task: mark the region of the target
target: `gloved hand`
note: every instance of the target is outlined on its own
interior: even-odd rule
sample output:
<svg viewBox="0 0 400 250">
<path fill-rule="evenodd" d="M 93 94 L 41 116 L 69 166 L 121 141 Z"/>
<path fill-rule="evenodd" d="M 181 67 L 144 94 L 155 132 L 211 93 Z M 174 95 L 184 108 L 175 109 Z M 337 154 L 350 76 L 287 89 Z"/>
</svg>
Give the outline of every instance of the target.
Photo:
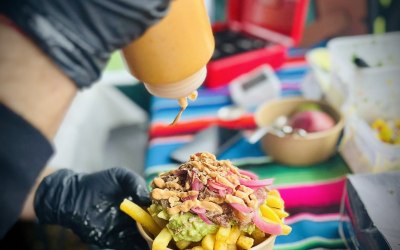
<svg viewBox="0 0 400 250">
<path fill-rule="evenodd" d="M 14 22 L 16 26 L 33 39 L 64 72 L 68 76 L 80 87 L 89 85 L 97 79 L 113 51 L 122 47 L 141 35 L 147 28 L 166 15 L 170 0 L 40 0 L 0 0 L 0 13 L 6 16 Z"/>
<path fill-rule="evenodd" d="M 108 249 L 137 249 L 139 250 L 148 249 L 147 244 L 138 232 L 134 220 L 121 211 L 118 207 L 124 198 L 131 197 L 132 201 L 142 206 L 150 206 L 150 201 L 149 194 L 144 179 L 137 174 L 124 168 L 112 168 L 107 170 L 98 172 L 91 174 L 78 174 L 71 170 L 62 169 L 48 176 L 41 182 L 35 195 L 34 203 L 36 215 L 41 223 L 56 224 L 72 229 L 84 242 Z"/>
</svg>

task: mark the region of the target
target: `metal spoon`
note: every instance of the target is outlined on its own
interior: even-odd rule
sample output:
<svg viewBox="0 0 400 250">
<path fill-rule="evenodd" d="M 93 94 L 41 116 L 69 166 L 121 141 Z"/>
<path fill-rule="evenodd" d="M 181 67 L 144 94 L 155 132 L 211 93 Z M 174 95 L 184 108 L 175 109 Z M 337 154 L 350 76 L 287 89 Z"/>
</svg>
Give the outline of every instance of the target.
<svg viewBox="0 0 400 250">
<path fill-rule="evenodd" d="M 254 144 L 258 142 L 262 137 L 273 129 L 280 128 L 284 126 L 287 122 L 287 120 L 288 120 L 286 116 L 280 116 L 275 119 L 271 126 L 263 127 L 260 128 L 255 131 L 250 137 L 248 141 L 250 142 L 248 143 Z"/>
</svg>

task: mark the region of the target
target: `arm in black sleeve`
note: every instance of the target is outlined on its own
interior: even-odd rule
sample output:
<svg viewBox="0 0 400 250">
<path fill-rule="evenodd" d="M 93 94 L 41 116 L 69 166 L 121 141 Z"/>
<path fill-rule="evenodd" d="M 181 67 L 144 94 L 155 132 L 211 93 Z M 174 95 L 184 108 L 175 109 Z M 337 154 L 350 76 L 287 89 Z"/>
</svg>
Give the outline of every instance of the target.
<svg viewBox="0 0 400 250">
<path fill-rule="evenodd" d="M 19 218 L 25 200 L 39 174 L 46 164 L 53 152 L 51 144 L 48 141 L 40 132 L 22 118 L 0 103 L 0 238 L 3 238 L 6 233 Z"/>
<path fill-rule="evenodd" d="M 151 26 L 167 14 L 170 0 L 0 0 L 0 12 L 10 19 L 25 33 L 34 40 L 39 47 L 60 67 L 62 71 L 74 81 L 78 87 L 85 87 L 97 80 L 111 53 L 116 50 L 123 47 L 141 35 Z"/>
</svg>

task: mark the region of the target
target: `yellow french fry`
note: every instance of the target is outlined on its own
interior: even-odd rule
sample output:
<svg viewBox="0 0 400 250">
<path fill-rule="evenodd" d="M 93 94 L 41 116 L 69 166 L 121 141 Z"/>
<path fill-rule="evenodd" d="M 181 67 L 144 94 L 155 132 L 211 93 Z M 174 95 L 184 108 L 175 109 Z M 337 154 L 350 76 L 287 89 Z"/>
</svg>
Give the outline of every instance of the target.
<svg viewBox="0 0 400 250">
<path fill-rule="evenodd" d="M 284 203 L 283 199 L 278 197 L 269 195 L 268 197 L 267 195 L 266 203 L 269 207 L 283 209 L 284 207 Z"/>
<path fill-rule="evenodd" d="M 226 242 L 228 245 L 231 244 L 235 245 L 241 233 L 240 228 L 237 226 L 233 226 L 230 231 L 229 237 L 228 238 Z"/>
<path fill-rule="evenodd" d="M 180 249 L 186 249 L 191 243 L 190 241 L 180 240 L 181 241 L 176 241 L 176 246 Z"/>
<path fill-rule="evenodd" d="M 167 223 L 168 225 L 168 221 L 163 219 L 156 216 L 152 216 L 153 219 L 160 228 L 164 228 L 166 225 Z"/>
<path fill-rule="evenodd" d="M 191 249 L 193 250 L 203 250 L 202 246 L 196 246 Z"/>
<path fill-rule="evenodd" d="M 152 250 L 165 250 L 167 247 L 172 238 L 172 236 L 168 228 L 166 227 L 164 227 L 161 231 L 155 238 L 152 244 Z"/>
<path fill-rule="evenodd" d="M 219 227 L 219 228 L 216 234 L 216 241 L 226 242 L 229 236 L 231 229 L 232 228 L 226 227 Z"/>
<path fill-rule="evenodd" d="M 279 218 L 283 219 L 281 218 L 285 218 L 289 216 L 289 213 L 288 213 L 282 209 L 272 208 L 271 208 L 279 217 Z"/>
<path fill-rule="evenodd" d="M 252 233 L 251 235 L 254 239 L 256 243 L 258 243 L 264 240 L 265 240 L 266 235 L 265 234 L 265 233 L 258 228 L 256 227 Z"/>
<path fill-rule="evenodd" d="M 226 243 L 226 242 L 216 240 L 214 247 L 214 250 L 227 250 L 227 246 L 228 247 Z"/>
<path fill-rule="evenodd" d="M 209 234 L 207 235 L 203 238 L 201 243 L 204 250 L 212 250 L 214 249 L 215 239 L 215 235 L 213 234 Z"/>
<path fill-rule="evenodd" d="M 292 230 L 293 229 L 289 226 L 285 224 L 278 223 L 269 219 L 270 218 L 263 217 L 264 220 L 269 223 L 276 224 L 280 224 L 282 229 L 282 235 L 288 235 Z"/>
<path fill-rule="evenodd" d="M 155 236 L 159 234 L 161 230 L 159 226 L 157 224 L 153 219 L 151 215 L 139 206 L 133 202 L 127 199 L 124 199 L 122 203 L 120 205 L 120 209 L 139 223 L 152 234 Z"/>
<path fill-rule="evenodd" d="M 237 250 L 237 248 L 236 244 L 228 244 L 227 246 L 227 250 Z"/>
<path fill-rule="evenodd" d="M 251 235 L 254 240 L 254 244 L 258 245 L 259 244 L 265 240 L 266 238 L 266 237 L 265 233 L 260 230 L 257 228 L 255 229 Z"/>
<path fill-rule="evenodd" d="M 283 224 L 282 227 L 282 235 L 287 235 L 291 233 L 292 229 L 291 227 L 285 224 Z"/>
<path fill-rule="evenodd" d="M 272 189 L 274 190 L 270 190 L 268 193 L 268 195 L 271 195 L 276 197 L 281 198 L 281 196 L 278 190 L 276 189 Z"/>
<path fill-rule="evenodd" d="M 282 223 L 282 221 L 274 210 L 265 204 L 262 204 L 260 207 L 260 209 L 262 216 L 278 223 Z"/>
<path fill-rule="evenodd" d="M 254 239 L 253 238 L 242 235 L 238 238 L 238 239 L 237 243 L 236 243 L 238 247 L 242 248 L 243 249 L 249 249 L 253 246 L 254 242 Z"/>
</svg>

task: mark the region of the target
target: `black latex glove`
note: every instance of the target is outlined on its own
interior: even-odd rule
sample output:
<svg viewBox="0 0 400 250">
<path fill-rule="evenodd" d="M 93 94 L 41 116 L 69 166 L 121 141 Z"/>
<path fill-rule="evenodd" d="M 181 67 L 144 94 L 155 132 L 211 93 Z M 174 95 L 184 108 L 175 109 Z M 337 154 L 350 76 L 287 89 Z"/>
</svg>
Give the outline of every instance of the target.
<svg viewBox="0 0 400 250">
<path fill-rule="evenodd" d="M 108 249 L 137 249 L 143 250 L 148 248 L 146 243 L 138 232 L 134 220 L 121 211 L 118 207 L 124 198 L 131 197 L 134 202 L 142 206 L 150 206 L 149 194 L 144 179 L 137 174 L 124 168 L 112 168 L 107 170 L 90 174 L 78 174 L 70 170 L 62 169 L 46 177 L 40 184 L 35 196 L 34 204 L 37 217 L 41 223 L 56 224 L 72 229 L 84 242 Z"/>
<path fill-rule="evenodd" d="M 25 33 L 31 37 L 53 60 L 64 72 L 68 76 L 80 87 L 89 85 L 97 79 L 113 51 L 126 45 L 131 41 L 139 36 L 149 27 L 166 15 L 170 0 L 0 0 L 0 12 L 11 20 Z"/>
</svg>

